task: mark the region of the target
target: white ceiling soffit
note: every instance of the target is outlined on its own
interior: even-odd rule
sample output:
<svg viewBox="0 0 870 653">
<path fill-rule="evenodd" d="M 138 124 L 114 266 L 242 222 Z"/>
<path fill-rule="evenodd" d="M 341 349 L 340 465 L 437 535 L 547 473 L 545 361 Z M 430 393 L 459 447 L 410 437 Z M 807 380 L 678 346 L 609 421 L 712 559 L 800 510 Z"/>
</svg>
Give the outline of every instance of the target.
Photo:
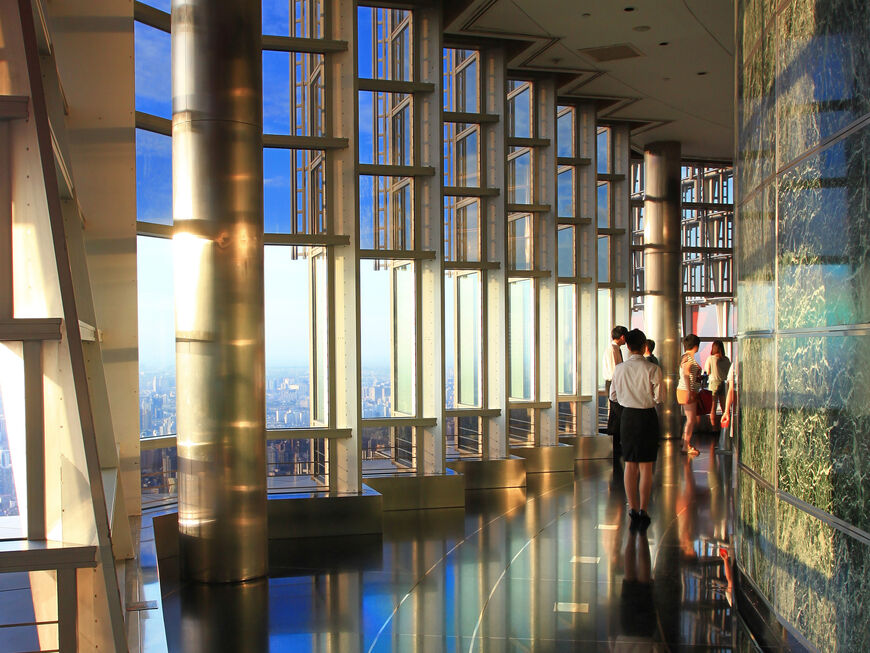
<svg viewBox="0 0 870 653">
<path fill-rule="evenodd" d="M 562 73 L 560 91 L 563 95 L 598 99 L 602 118 L 630 121 L 638 126 L 632 130 L 632 144 L 638 148 L 657 140 L 680 140 L 684 155 L 728 160 L 733 157 L 733 109 L 734 0 L 456 0 L 452 9 L 454 17 L 444 28 L 450 34 L 492 36 L 511 39 L 509 67 L 513 70 L 548 71 Z"/>
</svg>

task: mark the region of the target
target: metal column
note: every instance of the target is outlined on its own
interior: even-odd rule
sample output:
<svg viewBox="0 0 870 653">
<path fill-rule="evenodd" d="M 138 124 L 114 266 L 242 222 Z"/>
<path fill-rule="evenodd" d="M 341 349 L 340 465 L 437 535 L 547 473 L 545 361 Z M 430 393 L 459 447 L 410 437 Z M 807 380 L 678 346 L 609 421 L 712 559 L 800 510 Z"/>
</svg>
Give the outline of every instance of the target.
<svg viewBox="0 0 870 653">
<path fill-rule="evenodd" d="M 265 425 L 262 122 L 261 13 L 260 0 L 172 0 L 173 190 L 176 320 L 178 495 L 181 571 L 185 578 L 207 582 L 235 582 L 267 574 L 267 543 Z"/>
<path fill-rule="evenodd" d="M 645 198 L 644 207 L 645 229 L 645 325 L 648 336 L 656 340 L 656 352 L 663 368 L 666 394 L 664 400 L 663 423 L 663 437 L 671 438 L 680 437 L 680 411 L 675 398 L 681 349 L 680 341 L 681 281 L 680 275 L 681 257 L 680 167 L 681 147 L 679 142 L 650 143 L 646 148 L 644 159 Z"/>
</svg>

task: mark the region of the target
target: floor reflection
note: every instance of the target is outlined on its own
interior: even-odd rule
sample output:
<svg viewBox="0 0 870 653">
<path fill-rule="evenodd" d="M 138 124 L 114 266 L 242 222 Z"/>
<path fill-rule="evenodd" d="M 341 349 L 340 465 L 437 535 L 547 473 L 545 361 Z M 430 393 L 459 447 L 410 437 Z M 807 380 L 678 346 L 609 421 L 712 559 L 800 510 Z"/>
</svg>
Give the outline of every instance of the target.
<svg viewBox="0 0 870 653">
<path fill-rule="evenodd" d="M 730 590 L 730 456 L 708 447 L 695 460 L 680 455 L 675 445 L 665 443 L 657 464 L 649 531 L 630 532 L 620 470 L 607 461 L 579 462 L 574 474 L 532 476 L 527 489 L 469 493 L 467 510 L 394 513 L 387 516 L 383 538 L 327 541 L 278 547 L 271 552 L 273 577 L 266 582 L 230 587 L 187 587 L 163 597 L 169 648 L 173 651 L 316 651 L 350 653 L 376 651 L 606 651 L 731 650 L 734 646 Z"/>
</svg>

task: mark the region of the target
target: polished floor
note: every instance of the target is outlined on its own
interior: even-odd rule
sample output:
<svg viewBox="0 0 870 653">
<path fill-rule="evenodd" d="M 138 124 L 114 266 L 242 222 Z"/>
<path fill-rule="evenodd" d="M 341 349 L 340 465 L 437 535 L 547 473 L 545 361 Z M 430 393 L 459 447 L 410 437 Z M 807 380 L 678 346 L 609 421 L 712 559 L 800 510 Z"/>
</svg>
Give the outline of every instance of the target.
<svg viewBox="0 0 870 653">
<path fill-rule="evenodd" d="M 276 547 L 270 552 L 273 570 L 270 580 L 231 587 L 177 586 L 164 592 L 162 609 L 168 650 L 177 652 L 254 651 L 328 651 L 333 652 L 416 651 L 726 651 L 743 649 L 732 611 L 729 579 L 731 454 L 717 452 L 709 442 L 696 459 L 681 456 L 673 443 L 664 443 L 657 465 L 649 531 L 630 533 L 620 469 L 606 461 L 578 462 L 574 473 L 531 475 L 527 489 L 470 493 L 467 510 L 389 513 L 382 538 L 349 538 Z"/>
</svg>

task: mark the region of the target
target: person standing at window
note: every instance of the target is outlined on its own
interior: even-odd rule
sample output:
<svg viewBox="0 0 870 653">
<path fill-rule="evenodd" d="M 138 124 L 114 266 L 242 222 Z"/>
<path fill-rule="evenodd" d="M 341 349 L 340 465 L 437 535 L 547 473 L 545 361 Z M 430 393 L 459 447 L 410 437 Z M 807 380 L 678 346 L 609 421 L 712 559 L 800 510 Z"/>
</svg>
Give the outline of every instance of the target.
<svg viewBox="0 0 870 653">
<path fill-rule="evenodd" d="M 723 414 L 728 389 L 726 380 L 732 363 L 725 354 L 724 345 L 721 340 L 713 340 L 711 351 L 705 362 L 704 371 L 708 376 L 708 388 L 712 395 L 712 401 L 710 413 L 710 424 L 712 429 L 717 430 L 716 420 L 717 404 L 723 408 Z"/>
<path fill-rule="evenodd" d="M 689 333 L 683 340 L 685 352 L 681 358 L 679 367 L 680 371 L 680 376 L 677 388 L 677 402 L 683 406 L 686 417 L 686 421 L 683 432 L 683 444 L 682 453 L 694 456 L 700 453 L 691 443 L 692 437 L 698 414 L 698 400 L 701 387 L 701 369 L 694 357 L 698 350 L 701 341 L 696 334 Z"/>
<path fill-rule="evenodd" d="M 645 530 L 651 521 L 647 512 L 653 479 L 653 465 L 657 457 L 660 430 L 658 417 L 655 407 L 661 401 L 662 381 L 662 371 L 660 367 L 649 362 L 643 357 L 646 341 L 645 333 L 634 328 L 625 338 L 630 354 L 629 359 L 615 368 L 609 398 L 621 406 L 620 428 L 623 456 L 625 461 L 624 484 L 629 503 L 629 514 L 632 530 Z"/>
<path fill-rule="evenodd" d="M 615 401 L 610 399 L 611 395 L 611 385 L 615 368 L 624 361 L 620 347 L 625 344 L 628 331 L 625 326 L 617 325 L 611 331 L 611 342 L 603 353 L 603 374 L 605 382 L 605 392 L 609 401 L 609 407 L 607 427 L 607 433 L 613 436 L 613 454 L 614 460 L 618 459 L 622 452 L 621 448 L 619 422 L 620 414 L 620 405 Z"/>
</svg>

